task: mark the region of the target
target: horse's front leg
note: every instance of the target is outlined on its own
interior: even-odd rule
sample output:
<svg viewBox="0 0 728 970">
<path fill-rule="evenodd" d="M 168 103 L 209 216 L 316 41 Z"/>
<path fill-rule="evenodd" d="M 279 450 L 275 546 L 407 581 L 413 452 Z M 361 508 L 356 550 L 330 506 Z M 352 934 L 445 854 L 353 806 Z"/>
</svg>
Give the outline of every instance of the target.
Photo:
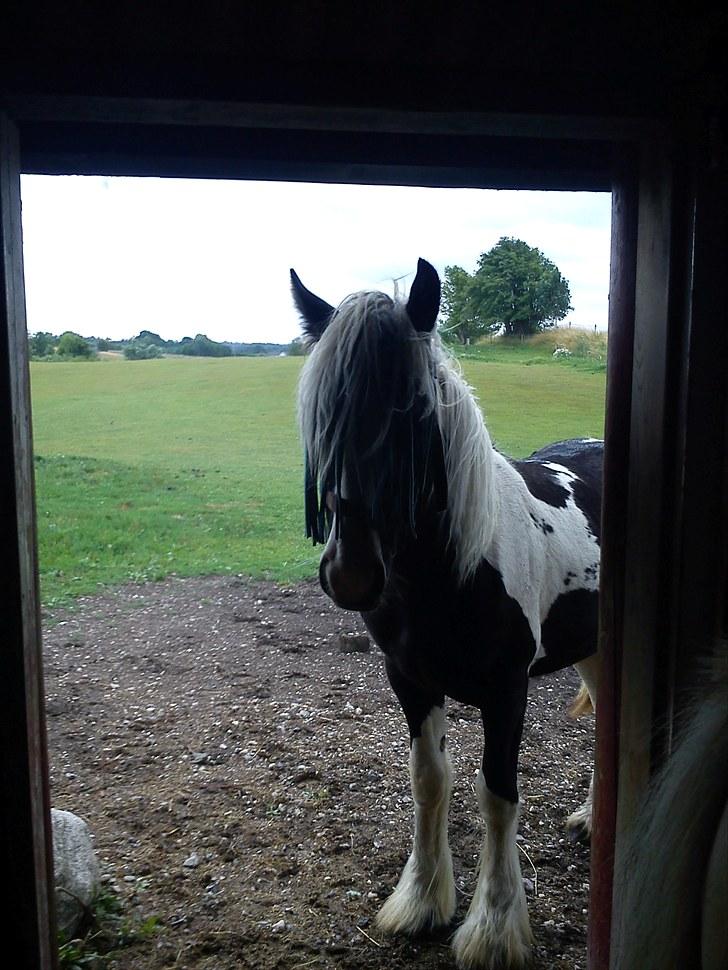
<svg viewBox="0 0 728 970">
<path fill-rule="evenodd" d="M 451 784 L 451 769 L 446 748 L 444 697 L 428 695 L 409 682 L 388 661 L 387 670 L 390 681 L 402 705 L 410 731 L 410 779 L 415 811 L 413 848 L 396 887 L 377 915 L 378 926 L 385 932 L 414 934 L 450 923 L 456 907 L 455 888 L 447 831 L 447 821 Z"/>
<path fill-rule="evenodd" d="M 516 841 L 518 820 L 517 759 L 522 730 L 527 688 L 526 674 L 518 687 L 489 691 L 482 710 L 486 740 L 483 766 L 477 777 L 478 804 L 485 823 L 485 834 L 480 859 L 477 884 L 466 918 L 453 939 L 453 947 L 459 967 L 470 969 L 523 968 L 529 961 L 532 939 Z"/>
</svg>

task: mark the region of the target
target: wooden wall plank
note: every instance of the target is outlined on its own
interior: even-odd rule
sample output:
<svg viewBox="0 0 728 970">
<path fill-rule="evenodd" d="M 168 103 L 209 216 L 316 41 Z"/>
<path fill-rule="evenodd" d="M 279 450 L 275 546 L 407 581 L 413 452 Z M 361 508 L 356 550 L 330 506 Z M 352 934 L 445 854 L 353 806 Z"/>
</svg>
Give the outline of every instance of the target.
<svg viewBox="0 0 728 970">
<path fill-rule="evenodd" d="M 600 647 L 599 700 L 596 733 L 594 829 L 591 850 L 591 886 L 588 941 L 588 970 L 609 970 L 614 850 L 618 791 L 619 715 L 625 591 L 624 587 L 628 505 L 628 467 L 630 439 L 637 230 L 637 196 L 633 154 L 626 147 L 616 167 L 612 198 L 612 236 L 610 266 L 609 320 L 609 345 L 605 423 L 605 452 L 600 601 Z"/>
<path fill-rule="evenodd" d="M 728 608 L 725 595 L 728 560 L 728 332 L 725 308 L 725 261 L 728 250 L 728 167 L 725 155 L 725 133 L 715 116 L 700 130 L 691 133 L 698 150 L 691 176 L 690 208 L 694 222 L 694 243 L 689 250 L 691 276 L 685 290 L 688 303 L 689 328 L 684 351 L 682 433 L 679 472 L 681 477 L 680 568 L 675 591 L 676 611 L 675 704 L 679 711 L 682 691 L 693 689 L 705 655 L 719 636 L 725 636 L 723 614 Z"/>
<path fill-rule="evenodd" d="M 52 895 L 52 860 L 38 587 L 30 400 L 21 233 L 19 148 L 17 131 L 12 121 L 0 111 L 0 455 L 0 548 L 4 550 L 3 567 L 4 581 L 0 586 L 0 614 L 3 619 L 3 674 L 0 680 L 0 775 L 4 794 L 0 802 L 0 836 L 4 871 L 12 883 L 12 912 L 4 933 L 5 947 L 12 956 L 14 970 L 49 970 L 56 965 Z"/>
<path fill-rule="evenodd" d="M 707 653 L 725 630 L 728 559 L 728 341 L 721 289 L 728 236 L 728 191 L 725 160 L 719 151 L 711 155 L 705 119 L 691 119 L 690 124 L 677 126 L 670 144 L 646 143 L 640 163 L 638 236 L 636 262 L 635 333 L 628 471 L 628 505 L 623 648 L 618 704 L 619 756 L 615 837 L 615 866 L 623 871 L 625 852 L 651 776 L 669 753 L 684 710 L 693 702 Z M 612 926 L 623 925 L 620 896 L 612 895 Z"/>
<path fill-rule="evenodd" d="M 665 490 L 667 377 L 671 240 L 672 175 L 670 161 L 663 144 L 645 143 L 640 164 L 635 293 L 635 330 L 631 396 L 632 400 L 628 473 L 629 502 L 626 541 L 624 613 L 620 695 L 620 755 L 616 836 L 618 840 L 630 827 L 651 772 L 652 754 L 654 688 L 657 662 L 663 648 L 661 608 L 663 560 Z"/>
</svg>

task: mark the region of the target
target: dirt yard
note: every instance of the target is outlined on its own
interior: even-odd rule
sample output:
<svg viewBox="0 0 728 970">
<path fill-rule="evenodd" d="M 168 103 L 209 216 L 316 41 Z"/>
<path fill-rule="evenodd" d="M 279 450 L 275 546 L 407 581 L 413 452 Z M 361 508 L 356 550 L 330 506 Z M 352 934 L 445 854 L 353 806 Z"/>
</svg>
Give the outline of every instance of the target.
<svg viewBox="0 0 728 970">
<path fill-rule="evenodd" d="M 80 814 L 90 826 L 108 887 L 122 899 L 127 917 L 137 926 L 155 917 L 158 928 L 118 951 L 109 964 L 113 970 L 293 970 L 300 967 L 369 970 L 453 968 L 448 942 L 452 930 L 421 940 L 383 938 L 375 926 L 375 913 L 396 882 L 408 854 L 412 830 L 406 725 L 387 682 L 379 650 L 352 653 L 346 635 L 364 631 L 357 616 L 336 610 L 312 582 L 287 587 L 227 577 L 126 586 L 44 616 L 47 706 L 53 806 Z M 593 750 L 591 717 L 575 724 L 566 713 L 579 681 L 572 670 L 532 682 L 521 760 L 521 862 L 536 943 L 534 967 L 584 970 L 589 851 L 566 840 L 563 820 L 585 798 Z M 473 892 L 481 829 L 473 787 L 483 744 L 478 711 L 450 703 L 448 739 L 455 773 L 450 828 L 461 920 Z"/>
</svg>

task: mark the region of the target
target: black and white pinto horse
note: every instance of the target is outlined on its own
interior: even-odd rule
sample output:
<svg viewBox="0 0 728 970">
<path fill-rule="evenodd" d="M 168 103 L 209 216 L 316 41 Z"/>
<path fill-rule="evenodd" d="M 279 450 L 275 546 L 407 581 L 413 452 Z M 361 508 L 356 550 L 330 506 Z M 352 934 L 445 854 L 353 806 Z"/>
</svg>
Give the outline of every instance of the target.
<svg viewBox="0 0 728 970">
<path fill-rule="evenodd" d="M 377 915 L 382 931 L 414 934 L 450 923 L 457 905 L 447 828 L 451 770 L 446 745 L 445 697 L 479 707 L 487 739 L 476 791 L 485 831 L 476 889 L 466 918 L 452 940 L 460 967 L 522 967 L 530 957 L 531 935 L 516 842 L 518 808 L 517 767 L 529 678 L 575 663 L 595 705 L 602 443 L 592 440 L 572 440 L 550 445 L 523 461 L 511 461 L 494 449 L 473 393 L 441 346 L 436 330 L 441 285 L 434 267 L 420 259 L 407 304 L 377 292 L 354 293 L 335 308 L 308 291 L 291 270 L 293 294 L 311 350 L 299 387 L 299 414 L 306 459 L 306 512 L 308 536 L 325 545 L 319 568 L 322 588 L 339 607 L 360 612 L 370 633 L 385 655 L 387 675 L 404 711 L 410 733 L 410 774 L 415 813 L 413 849 L 396 887 Z M 591 822 L 591 799 L 569 820 L 575 830 L 588 832 Z"/>
</svg>

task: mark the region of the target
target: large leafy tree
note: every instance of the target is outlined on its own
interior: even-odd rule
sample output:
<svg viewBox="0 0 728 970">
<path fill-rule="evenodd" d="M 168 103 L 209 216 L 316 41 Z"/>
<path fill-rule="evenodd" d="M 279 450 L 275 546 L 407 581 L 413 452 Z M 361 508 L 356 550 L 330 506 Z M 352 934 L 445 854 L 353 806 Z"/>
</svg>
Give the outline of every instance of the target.
<svg viewBox="0 0 728 970">
<path fill-rule="evenodd" d="M 502 237 L 492 249 L 481 255 L 475 273 L 471 275 L 459 267 L 446 267 L 443 291 L 444 333 L 453 332 L 464 344 L 476 337 L 502 329 L 508 336 L 521 336 L 538 332 L 552 326 L 565 317 L 571 307 L 569 285 L 555 265 L 539 250 L 518 239 Z"/>
<path fill-rule="evenodd" d="M 502 237 L 494 247 L 480 257 L 473 281 L 473 293 L 483 317 L 491 324 L 501 325 L 505 334 L 511 336 L 532 334 L 553 326 L 571 310 L 569 285 L 555 265 L 539 250 L 518 239 Z"/>
<path fill-rule="evenodd" d="M 442 290 L 441 308 L 444 318 L 440 329 L 446 339 L 466 344 L 497 329 L 498 325 L 493 326 L 484 319 L 473 290 L 473 277 L 461 266 L 453 265 L 445 268 Z"/>
</svg>

